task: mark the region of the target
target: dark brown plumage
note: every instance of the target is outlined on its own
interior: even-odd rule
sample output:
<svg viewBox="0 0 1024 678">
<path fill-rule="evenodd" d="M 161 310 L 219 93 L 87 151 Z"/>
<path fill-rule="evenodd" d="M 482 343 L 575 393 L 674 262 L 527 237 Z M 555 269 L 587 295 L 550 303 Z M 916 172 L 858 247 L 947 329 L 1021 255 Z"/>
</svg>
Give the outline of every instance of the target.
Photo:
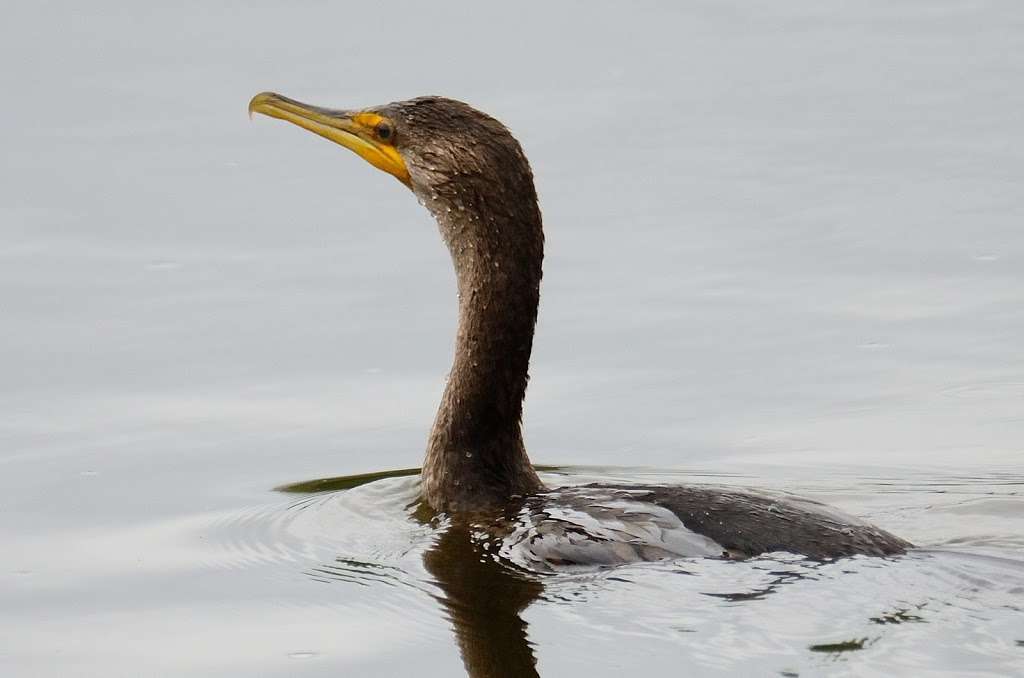
<svg viewBox="0 0 1024 678">
<path fill-rule="evenodd" d="M 440 97 L 425 97 L 357 111 L 337 111 L 308 106 L 267 92 L 252 99 L 250 110 L 288 120 L 348 147 L 405 183 L 434 216 L 453 259 L 459 295 L 459 320 L 453 367 L 430 435 L 422 475 L 423 498 L 433 509 L 470 521 L 521 510 L 544 521 L 546 505 L 579 506 L 589 494 L 573 489 L 546 491 L 530 463 L 523 444 L 520 422 L 539 299 L 544 243 L 542 222 L 530 166 L 517 141 L 501 123 L 464 103 Z M 882 530 L 810 501 L 700 486 L 590 486 L 613 499 L 620 494 L 670 511 L 689 529 L 712 539 L 729 555 L 749 555 L 778 550 L 825 558 L 858 554 L 881 555 L 903 552 L 910 544 Z M 616 517 L 630 521 L 629 511 Z"/>
<path fill-rule="evenodd" d="M 433 96 L 381 108 L 379 112 L 397 121 L 396 144 L 406 160 L 415 193 L 435 217 L 453 259 L 460 303 L 454 363 L 430 437 L 423 472 L 423 495 L 436 510 L 459 512 L 503 507 L 513 495 L 526 495 L 542 488 L 523 446 L 520 422 L 539 299 L 544 241 L 531 167 L 517 142 L 502 124 L 460 102 Z"/>
</svg>

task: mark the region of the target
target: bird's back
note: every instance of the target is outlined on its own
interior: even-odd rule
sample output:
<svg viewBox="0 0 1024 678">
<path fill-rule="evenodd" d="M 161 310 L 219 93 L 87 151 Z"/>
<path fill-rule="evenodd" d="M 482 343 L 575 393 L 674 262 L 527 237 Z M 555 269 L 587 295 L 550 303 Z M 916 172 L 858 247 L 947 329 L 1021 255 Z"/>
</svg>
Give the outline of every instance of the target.
<svg viewBox="0 0 1024 678">
<path fill-rule="evenodd" d="M 610 566 L 633 562 L 686 557 L 744 558 L 778 550 L 818 559 L 828 559 L 861 554 L 879 556 L 903 553 L 911 544 L 875 526 L 818 502 L 793 496 L 702 485 L 677 486 L 645 485 L 636 486 L 592 484 L 551 490 L 527 499 L 503 539 L 503 555 L 531 569 L 550 570 Z"/>
</svg>

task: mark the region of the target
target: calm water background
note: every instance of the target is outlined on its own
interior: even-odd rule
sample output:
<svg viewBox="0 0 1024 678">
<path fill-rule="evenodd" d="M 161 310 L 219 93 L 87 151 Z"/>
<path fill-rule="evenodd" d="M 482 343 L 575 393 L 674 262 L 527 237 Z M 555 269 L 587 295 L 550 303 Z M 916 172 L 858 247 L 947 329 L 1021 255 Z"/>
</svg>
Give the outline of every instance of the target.
<svg viewBox="0 0 1024 678">
<path fill-rule="evenodd" d="M 888 675 L 897 670 L 1003 676 L 1024 668 L 1024 155 L 1024 6 L 1016 2 L 716 2 L 474 6 L 187 2 L 174 5 L 21 3 L 3 10 L 0 146 L 0 673 L 13 676 L 458 675 L 464 671 L 444 606 L 444 586 L 422 563 L 434 533 L 404 513 L 416 489 L 400 479 L 297 500 L 272 489 L 286 482 L 417 466 L 448 364 L 455 313 L 453 276 L 435 226 L 402 186 L 334 145 L 281 123 L 245 118 L 248 97 L 267 88 L 326 106 L 359 107 L 433 92 L 464 99 L 506 121 L 532 159 L 546 221 L 548 256 L 526 419 L 529 448 L 537 463 L 593 466 L 561 472 L 567 482 L 588 478 L 703 480 L 798 491 L 866 516 L 931 550 L 896 562 L 850 561 L 823 569 L 784 558 L 741 564 L 689 563 L 551 580 L 523 614 L 541 675 L 621 675 L 623 668 L 703 675 Z"/>
</svg>

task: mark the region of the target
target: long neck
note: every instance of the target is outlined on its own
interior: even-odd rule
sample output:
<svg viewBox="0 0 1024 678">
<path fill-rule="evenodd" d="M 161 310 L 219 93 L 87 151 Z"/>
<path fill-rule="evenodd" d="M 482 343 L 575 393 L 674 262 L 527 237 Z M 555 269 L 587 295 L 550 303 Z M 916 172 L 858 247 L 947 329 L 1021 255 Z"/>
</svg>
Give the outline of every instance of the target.
<svg viewBox="0 0 1024 678">
<path fill-rule="evenodd" d="M 458 284 L 459 318 L 454 361 L 429 441 L 423 472 L 423 489 L 426 500 L 437 510 L 456 511 L 484 510 L 507 504 L 511 498 L 537 491 L 542 487 L 527 457 L 521 433 L 521 415 L 538 306 L 543 248 L 541 219 L 531 181 L 524 197 L 493 190 L 470 193 L 463 191 L 432 208 L 451 253 Z"/>
</svg>

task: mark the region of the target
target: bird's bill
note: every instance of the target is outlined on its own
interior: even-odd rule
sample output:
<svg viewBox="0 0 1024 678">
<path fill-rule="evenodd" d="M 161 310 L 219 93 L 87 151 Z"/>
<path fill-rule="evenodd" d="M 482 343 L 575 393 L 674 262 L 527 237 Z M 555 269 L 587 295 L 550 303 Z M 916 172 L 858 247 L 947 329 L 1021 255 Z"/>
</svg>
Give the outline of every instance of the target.
<svg viewBox="0 0 1024 678">
<path fill-rule="evenodd" d="M 394 176 L 407 186 L 411 183 L 406 164 L 397 150 L 392 144 L 376 138 L 376 127 L 384 119 L 378 114 L 367 112 L 355 112 L 323 108 L 302 103 L 272 92 L 262 92 L 251 99 L 248 109 L 250 114 L 258 113 L 290 122 L 352 150 L 372 165 Z"/>
</svg>

